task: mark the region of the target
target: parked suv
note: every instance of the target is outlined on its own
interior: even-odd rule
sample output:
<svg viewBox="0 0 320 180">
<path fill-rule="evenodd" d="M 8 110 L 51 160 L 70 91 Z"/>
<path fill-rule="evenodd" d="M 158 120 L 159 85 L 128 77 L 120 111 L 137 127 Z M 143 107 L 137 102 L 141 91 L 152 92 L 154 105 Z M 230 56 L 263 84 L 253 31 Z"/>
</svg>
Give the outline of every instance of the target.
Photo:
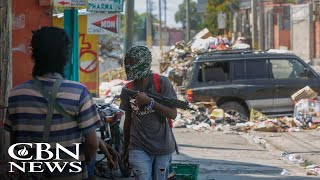
<svg viewBox="0 0 320 180">
<path fill-rule="evenodd" d="M 252 108 L 261 111 L 267 115 L 274 115 L 278 116 L 287 115 L 292 115 L 294 107 L 294 103 L 291 99 L 291 95 L 300 89 L 308 85 L 314 90 L 320 92 L 320 79 L 318 74 L 307 64 L 297 56 L 293 54 L 287 53 L 254 52 L 247 50 L 230 50 L 228 51 L 219 51 L 203 54 L 198 56 L 194 59 L 193 64 L 189 69 L 187 75 L 187 79 L 184 83 L 187 90 L 187 94 L 189 102 L 196 102 L 213 100 L 217 103 L 218 107 L 224 109 L 225 112 L 234 115 L 239 115 L 245 117 L 249 117 L 249 113 Z"/>
</svg>

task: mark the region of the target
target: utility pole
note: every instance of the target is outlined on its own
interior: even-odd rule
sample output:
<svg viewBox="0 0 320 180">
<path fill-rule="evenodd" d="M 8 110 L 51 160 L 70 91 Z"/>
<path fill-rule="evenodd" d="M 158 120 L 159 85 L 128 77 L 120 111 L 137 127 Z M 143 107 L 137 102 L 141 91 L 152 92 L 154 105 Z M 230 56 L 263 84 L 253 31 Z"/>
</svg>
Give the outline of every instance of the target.
<svg viewBox="0 0 320 180">
<path fill-rule="evenodd" d="M 162 15 L 161 10 L 162 12 L 161 4 L 161 0 L 159 0 L 159 43 L 161 55 L 161 57 L 163 53 L 162 44 Z"/>
<path fill-rule="evenodd" d="M 152 46 L 152 21 L 151 17 L 152 9 L 152 5 L 153 5 L 151 1 L 153 0 L 145 0 L 147 1 L 146 5 L 147 3 L 147 25 L 146 32 L 147 30 L 146 34 L 147 38 L 146 37 L 147 42 L 146 45 L 147 43 L 147 47 L 151 48 Z"/>
<path fill-rule="evenodd" d="M 126 0 L 125 20 L 125 38 L 124 53 L 125 53 L 132 47 L 133 43 L 133 29 L 134 11 L 134 0 Z"/>
<path fill-rule="evenodd" d="M 262 1 L 260 1 L 259 16 L 258 14 L 259 21 L 258 19 L 259 23 L 259 42 L 258 40 L 259 44 L 259 50 L 265 50 L 264 44 L 265 40 L 265 36 L 263 35 L 265 35 L 264 26 L 264 5 Z"/>
<path fill-rule="evenodd" d="M 190 40 L 190 0 L 186 0 L 186 31 L 187 29 L 186 36 L 186 41 L 189 42 Z"/>
<path fill-rule="evenodd" d="M 1 0 L 0 3 L 0 45 L 1 43 L 0 50 L 0 142 L 1 146 L 0 151 L 0 160 L 8 160 L 7 150 L 9 147 L 10 142 L 9 133 L 5 132 L 3 128 L 4 122 L 6 116 L 8 93 L 12 85 L 12 27 L 12 0 Z"/>
<path fill-rule="evenodd" d="M 257 10 L 256 12 L 257 6 L 257 0 L 251 0 L 251 4 L 252 20 L 252 24 L 251 22 L 252 29 L 252 33 L 251 31 L 252 37 L 252 49 L 257 49 L 258 47 L 258 41 L 257 24 Z"/>
<path fill-rule="evenodd" d="M 164 41 L 165 39 L 165 44 L 168 45 L 168 40 L 167 25 L 167 0 L 164 0 L 164 26 L 165 36 Z"/>
</svg>

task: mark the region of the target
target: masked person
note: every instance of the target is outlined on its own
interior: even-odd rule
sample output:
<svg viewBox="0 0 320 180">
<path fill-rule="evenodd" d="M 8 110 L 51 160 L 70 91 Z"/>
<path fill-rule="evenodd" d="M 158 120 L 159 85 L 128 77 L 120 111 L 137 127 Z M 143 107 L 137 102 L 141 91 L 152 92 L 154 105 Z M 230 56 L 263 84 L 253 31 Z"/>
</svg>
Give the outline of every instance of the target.
<svg viewBox="0 0 320 180">
<path fill-rule="evenodd" d="M 126 117 L 124 127 L 125 145 L 128 161 L 137 180 L 165 180 L 169 173 L 169 166 L 172 156 L 172 154 L 175 150 L 175 140 L 172 130 L 169 126 L 167 119 L 174 119 L 177 114 L 176 108 L 166 106 L 154 101 L 154 100 L 146 95 L 146 93 L 159 93 L 166 97 L 178 99 L 170 81 L 165 76 L 159 76 L 160 92 L 157 92 L 155 79 L 151 69 L 152 55 L 148 48 L 143 46 L 134 46 L 125 55 L 124 63 L 127 79 L 133 81 L 126 85 L 126 87 L 139 92 L 133 97 L 129 97 L 123 93 L 121 95 L 121 103 L 120 108 L 126 111 Z"/>
<path fill-rule="evenodd" d="M 90 163 L 97 151 L 98 147 L 98 141 L 95 130 L 101 126 L 100 118 L 97 111 L 91 95 L 87 89 L 83 84 L 76 82 L 63 79 L 64 69 L 70 56 L 71 41 L 63 29 L 52 27 L 44 27 L 33 32 L 31 43 L 32 57 L 34 64 L 32 72 L 33 79 L 23 83 L 12 89 L 9 94 L 8 105 L 8 118 L 5 122 L 5 129 L 11 133 L 12 144 L 21 143 L 50 143 L 51 147 L 59 144 L 74 154 L 80 155 L 76 158 L 70 156 L 64 152 L 60 152 L 60 158 L 57 162 L 66 164 L 60 164 L 60 167 L 64 167 L 61 172 L 56 167 L 54 171 L 44 167 L 39 170 L 38 163 L 36 171 L 44 170 L 43 173 L 20 173 L 20 179 L 49 179 L 80 180 L 88 178 L 87 169 L 86 165 Z M 78 168 L 74 168 L 69 162 L 81 162 Z M 52 152 L 56 159 L 56 153 L 55 148 L 51 148 Z M 49 163 L 53 166 L 54 159 L 48 159 Z M 30 148 L 28 152 L 34 154 L 35 149 Z M 79 149 L 75 144 L 80 144 Z"/>
</svg>

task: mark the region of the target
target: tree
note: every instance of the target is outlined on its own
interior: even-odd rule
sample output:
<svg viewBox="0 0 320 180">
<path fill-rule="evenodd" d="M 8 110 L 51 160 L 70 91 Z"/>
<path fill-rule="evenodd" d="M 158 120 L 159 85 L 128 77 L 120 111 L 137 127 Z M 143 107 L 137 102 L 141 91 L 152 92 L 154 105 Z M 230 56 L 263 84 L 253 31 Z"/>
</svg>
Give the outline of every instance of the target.
<svg viewBox="0 0 320 180">
<path fill-rule="evenodd" d="M 196 2 L 192 1 L 190 3 L 190 27 L 195 30 L 197 30 L 201 28 L 200 26 L 201 24 L 201 17 L 199 13 L 197 11 L 197 6 Z M 175 13 L 175 21 L 178 22 L 176 23 L 181 22 L 184 29 L 186 28 L 186 0 L 184 0 L 184 2 L 179 5 L 179 11 Z"/>
<path fill-rule="evenodd" d="M 220 35 L 224 34 L 224 30 L 222 29 L 218 29 L 218 14 L 219 12 L 226 13 L 227 16 L 226 21 L 226 30 L 228 30 L 230 26 L 231 22 L 230 21 L 230 16 L 232 11 L 235 11 L 239 9 L 239 1 L 237 0 L 208 0 L 206 9 L 207 13 L 206 15 L 207 17 L 204 23 L 204 24 L 209 30 L 213 35 Z"/>
</svg>

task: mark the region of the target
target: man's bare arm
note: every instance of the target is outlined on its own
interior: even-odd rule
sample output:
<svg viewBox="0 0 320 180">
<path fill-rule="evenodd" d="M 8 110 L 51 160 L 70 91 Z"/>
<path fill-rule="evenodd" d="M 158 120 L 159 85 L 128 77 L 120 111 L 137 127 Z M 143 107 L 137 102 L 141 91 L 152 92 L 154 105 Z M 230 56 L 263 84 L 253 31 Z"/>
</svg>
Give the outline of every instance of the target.
<svg viewBox="0 0 320 180">
<path fill-rule="evenodd" d="M 85 140 L 84 144 L 86 160 L 86 163 L 89 164 L 95 156 L 99 147 L 98 139 L 95 131 L 94 131 L 85 135 Z"/>
</svg>

